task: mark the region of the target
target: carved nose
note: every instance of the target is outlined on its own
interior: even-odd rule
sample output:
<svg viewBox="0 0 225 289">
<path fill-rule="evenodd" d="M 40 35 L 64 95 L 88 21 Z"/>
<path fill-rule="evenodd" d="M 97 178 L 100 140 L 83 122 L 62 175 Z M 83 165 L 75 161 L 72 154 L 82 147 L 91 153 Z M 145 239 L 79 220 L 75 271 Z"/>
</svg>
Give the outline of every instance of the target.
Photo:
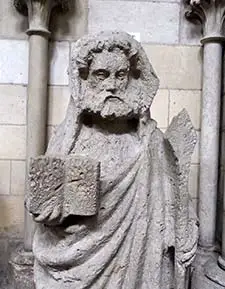
<svg viewBox="0 0 225 289">
<path fill-rule="evenodd" d="M 116 92 L 116 88 L 114 87 L 110 87 L 106 89 L 106 91 L 114 94 Z"/>
<path fill-rule="evenodd" d="M 106 86 L 106 91 L 114 94 L 116 91 L 117 90 L 116 85 L 116 81 L 115 80 L 111 80 L 111 82 L 110 80 Z"/>
</svg>

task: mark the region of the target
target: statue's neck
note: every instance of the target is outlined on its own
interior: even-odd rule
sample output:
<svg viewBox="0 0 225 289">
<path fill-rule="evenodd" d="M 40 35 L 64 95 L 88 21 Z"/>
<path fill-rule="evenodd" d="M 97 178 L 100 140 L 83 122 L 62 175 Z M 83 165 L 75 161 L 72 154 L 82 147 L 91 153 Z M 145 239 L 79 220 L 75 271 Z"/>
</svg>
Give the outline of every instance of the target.
<svg viewBox="0 0 225 289">
<path fill-rule="evenodd" d="M 82 125 L 89 127 L 95 128 L 96 130 L 106 134 L 125 134 L 129 133 L 133 134 L 138 132 L 139 122 L 140 121 L 134 118 L 132 119 L 117 118 L 113 119 L 104 119 L 99 116 L 94 115 L 84 115 L 81 119 Z"/>
</svg>

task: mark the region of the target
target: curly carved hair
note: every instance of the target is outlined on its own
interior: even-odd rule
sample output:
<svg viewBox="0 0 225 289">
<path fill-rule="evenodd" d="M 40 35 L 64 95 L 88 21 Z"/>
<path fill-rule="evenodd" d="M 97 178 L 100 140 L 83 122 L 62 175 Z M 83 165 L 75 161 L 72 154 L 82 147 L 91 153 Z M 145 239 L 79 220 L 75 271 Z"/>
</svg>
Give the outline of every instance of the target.
<svg viewBox="0 0 225 289">
<path fill-rule="evenodd" d="M 81 49 L 76 57 L 76 64 L 79 71 L 80 78 L 86 79 L 89 72 L 89 68 L 96 53 L 101 53 L 102 51 L 106 51 L 111 52 L 117 50 L 122 51 L 127 57 L 130 63 L 130 72 L 132 76 L 137 80 L 140 76 L 140 69 L 138 69 L 138 59 L 139 61 L 138 49 L 137 49 L 131 45 L 131 41 L 127 37 L 126 33 L 126 38 L 122 38 L 118 37 L 121 33 L 120 34 L 115 32 L 115 34 L 111 33 L 111 37 L 107 37 L 107 40 L 97 38 L 92 40 L 93 41 L 88 40 L 88 43 L 83 43 L 83 49 Z M 102 32 L 102 37 L 104 34 Z"/>
</svg>

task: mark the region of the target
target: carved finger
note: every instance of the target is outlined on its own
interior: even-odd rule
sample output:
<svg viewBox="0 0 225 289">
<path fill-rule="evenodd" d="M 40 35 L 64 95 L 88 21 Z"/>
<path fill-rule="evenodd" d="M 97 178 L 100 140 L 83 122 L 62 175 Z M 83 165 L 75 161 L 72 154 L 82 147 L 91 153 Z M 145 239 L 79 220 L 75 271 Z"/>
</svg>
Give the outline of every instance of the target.
<svg viewBox="0 0 225 289">
<path fill-rule="evenodd" d="M 190 259 L 191 260 L 194 259 L 196 251 L 197 251 L 197 243 L 195 243 L 193 247 L 190 251 L 190 252 L 184 254 L 181 260 L 183 264 L 184 263 L 187 262 L 191 263 Z"/>
<path fill-rule="evenodd" d="M 47 219 L 50 214 L 51 214 L 52 210 L 50 207 L 47 207 L 40 215 L 34 218 L 35 222 L 42 222 Z"/>
<path fill-rule="evenodd" d="M 58 218 L 61 214 L 61 210 L 60 206 L 55 206 L 52 213 L 51 214 L 48 218 L 49 222 L 51 222 Z"/>
<path fill-rule="evenodd" d="M 195 255 L 193 255 L 190 259 L 184 262 L 183 263 L 185 267 L 187 267 L 192 264 L 195 258 Z"/>
<path fill-rule="evenodd" d="M 191 236 L 193 237 L 189 237 L 185 245 L 184 252 L 184 253 L 188 253 L 190 251 L 195 247 L 196 247 L 196 246 L 198 242 L 198 228 L 196 224 L 195 223 L 192 227 L 192 232 L 191 230 L 190 236 Z M 194 243 L 193 241 L 194 239 Z"/>
<path fill-rule="evenodd" d="M 187 243 L 183 251 L 185 253 L 187 253 L 191 251 L 196 247 L 198 243 L 197 240 L 194 242 L 193 241 L 191 238 Z"/>
</svg>

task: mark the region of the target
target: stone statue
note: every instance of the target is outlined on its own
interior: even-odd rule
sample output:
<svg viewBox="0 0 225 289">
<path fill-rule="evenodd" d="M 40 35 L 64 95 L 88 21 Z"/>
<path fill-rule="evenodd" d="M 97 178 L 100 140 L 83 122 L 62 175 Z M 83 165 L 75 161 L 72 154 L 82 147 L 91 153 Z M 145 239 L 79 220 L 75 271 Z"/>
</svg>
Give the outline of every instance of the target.
<svg viewBox="0 0 225 289">
<path fill-rule="evenodd" d="M 29 181 L 30 191 L 25 202 L 28 209 L 33 215 L 35 221 L 39 223 L 34 237 L 33 250 L 35 258 L 34 274 L 36 289 L 104 289 L 185 289 L 188 284 L 188 269 L 195 255 L 198 237 L 198 226 L 196 216 L 191 212 L 188 191 L 188 179 L 190 160 L 196 141 L 196 135 L 186 111 L 182 111 L 173 121 L 165 134 L 158 129 L 155 121 L 151 119 L 149 110 L 153 99 L 157 91 L 159 82 L 141 45 L 128 34 L 121 32 L 103 32 L 97 35 L 87 36 L 78 41 L 73 48 L 70 66 L 71 97 L 66 116 L 49 143 L 46 155 L 31 160 Z"/>
</svg>

